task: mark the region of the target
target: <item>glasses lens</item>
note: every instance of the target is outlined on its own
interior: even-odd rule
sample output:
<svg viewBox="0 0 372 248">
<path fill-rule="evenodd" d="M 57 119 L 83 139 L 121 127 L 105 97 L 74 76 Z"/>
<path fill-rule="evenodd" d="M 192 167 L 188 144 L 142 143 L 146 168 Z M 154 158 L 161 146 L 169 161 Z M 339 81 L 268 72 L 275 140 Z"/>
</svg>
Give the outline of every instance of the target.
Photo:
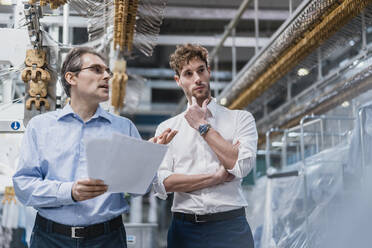
<svg viewBox="0 0 372 248">
<path fill-rule="evenodd" d="M 104 71 L 104 70 L 101 66 L 97 65 L 96 65 L 91 68 L 95 70 L 94 71 L 98 74 L 102 74 Z"/>
<path fill-rule="evenodd" d="M 79 69 L 75 71 L 80 71 L 88 69 L 92 71 L 97 74 L 104 74 L 105 70 L 112 78 L 113 74 L 109 68 L 108 67 L 104 67 L 100 65 L 95 65 L 88 67 Z"/>
</svg>

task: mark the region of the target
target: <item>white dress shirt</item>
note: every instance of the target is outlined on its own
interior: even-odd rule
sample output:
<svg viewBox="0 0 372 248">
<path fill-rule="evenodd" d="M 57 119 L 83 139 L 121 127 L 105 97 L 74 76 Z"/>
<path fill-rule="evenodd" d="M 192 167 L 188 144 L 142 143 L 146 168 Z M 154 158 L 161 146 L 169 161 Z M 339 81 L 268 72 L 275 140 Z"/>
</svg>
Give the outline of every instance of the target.
<svg viewBox="0 0 372 248">
<path fill-rule="evenodd" d="M 217 104 L 213 99 L 207 106 L 210 114 L 207 120 L 216 131 L 226 140 L 234 144 L 238 141 L 240 142 L 238 158 L 236 163 L 232 169 L 227 171 L 236 177 L 233 181 L 202 189 L 186 193 L 182 192 L 175 192 L 172 209 L 173 212 L 178 212 L 198 214 L 204 214 L 222 212 L 239 208 L 247 205 L 242 192 L 241 184 L 242 178 L 246 176 L 251 170 L 255 164 L 257 145 L 257 132 L 255 122 L 253 117 L 249 112 L 240 110 L 230 110 Z M 221 163 L 216 155 L 198 131 L 189 126 L 184 116 L 185 112 L 176 116 L 161 123 L 158 127 L 156 132 L 156 136 L 160 135 L 166 128 L 179 131 L 169 145 L 169 148 L 159 169 L 157 178 L 154 182 L 154 188 L 157 196 L 164 200 L 168 197 L 163 182 L 166 178 L 173 174 L 186 174 L 188 175 L 214 173 L 219 169 Z"/>
</svg>

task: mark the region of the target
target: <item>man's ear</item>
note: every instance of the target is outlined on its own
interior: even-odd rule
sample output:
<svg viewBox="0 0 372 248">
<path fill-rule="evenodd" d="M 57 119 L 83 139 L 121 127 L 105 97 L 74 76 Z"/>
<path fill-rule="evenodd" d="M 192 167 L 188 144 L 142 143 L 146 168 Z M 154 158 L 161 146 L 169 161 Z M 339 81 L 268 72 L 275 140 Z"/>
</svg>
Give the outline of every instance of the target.
<svg viewBox="0 0 372 248">
<path fill-rule="evenodd" d="M 174 79 L 177 83 L 179 87 L 180 86 L 181 88 L 181 84 L 180 77 L 178 75 L 174 75 Z"/>
<path fill-rule="evenodd" d="M 75 74 L 71 72 L 66 72 L 64 76 L 65 76 L 66 81 L 71 85 L 76 85 L 76 82 L 74 78 L 75 76 Z"/>
</svg>

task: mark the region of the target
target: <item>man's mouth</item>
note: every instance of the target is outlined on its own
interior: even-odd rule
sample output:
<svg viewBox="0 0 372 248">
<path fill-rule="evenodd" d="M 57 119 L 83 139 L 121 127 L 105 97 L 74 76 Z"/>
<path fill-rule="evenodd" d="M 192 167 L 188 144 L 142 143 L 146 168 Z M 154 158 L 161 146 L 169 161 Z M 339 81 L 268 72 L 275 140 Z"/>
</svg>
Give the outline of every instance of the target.
<svg viewBox="0 0 372 248">
<path fill-rule="evenodd" d="M 107 84 L 103 84 L 105 85 L 100 85 L 99 88 L 101 88 L 108 89 L 109 87 L 109 85 Z"/>
<path fill-rule="evenodd" d="M 204 86 L 199 86 L 194 88 L 195 91 L 199 90 L 204 89 Z"/>
</svg>

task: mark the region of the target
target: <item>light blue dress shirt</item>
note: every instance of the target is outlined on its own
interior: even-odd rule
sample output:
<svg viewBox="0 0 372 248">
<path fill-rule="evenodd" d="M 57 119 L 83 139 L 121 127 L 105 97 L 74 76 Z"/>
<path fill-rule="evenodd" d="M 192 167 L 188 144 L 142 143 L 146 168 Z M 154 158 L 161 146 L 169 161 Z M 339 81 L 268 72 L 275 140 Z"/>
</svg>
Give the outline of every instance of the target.
<svg viewBox="0 0 372 248">
<path fill-rule="evenodd" d="M 79 179 L 88 178 L 87 169 L 87 162 L 84 142 L 84 138 L 95 137 L 110 137 L 116 132 L 136 138 L 140 138 L 139 132 L 130 120 L 110 114 L 99 107 L 93 117 L 85 123 L 78 115 L 74 113 L 70 105 L 66 105 L 63 109 L 36 116 L 29 122 L 24 135 L 18 168 L 13 178 L 14 187 L 18 200 L 25 205 L 34 207 L 41 216 L 59 223 L 76 226 L 85 226 L 109 220 L 127 211 L 129 207 L 122 193 L 106 193 L 95 198 L 78 202 L 73 201 L 71 194 L 72 184 Z M 122 165 L 125 166 L 125 160 Z"/>
</svg>

